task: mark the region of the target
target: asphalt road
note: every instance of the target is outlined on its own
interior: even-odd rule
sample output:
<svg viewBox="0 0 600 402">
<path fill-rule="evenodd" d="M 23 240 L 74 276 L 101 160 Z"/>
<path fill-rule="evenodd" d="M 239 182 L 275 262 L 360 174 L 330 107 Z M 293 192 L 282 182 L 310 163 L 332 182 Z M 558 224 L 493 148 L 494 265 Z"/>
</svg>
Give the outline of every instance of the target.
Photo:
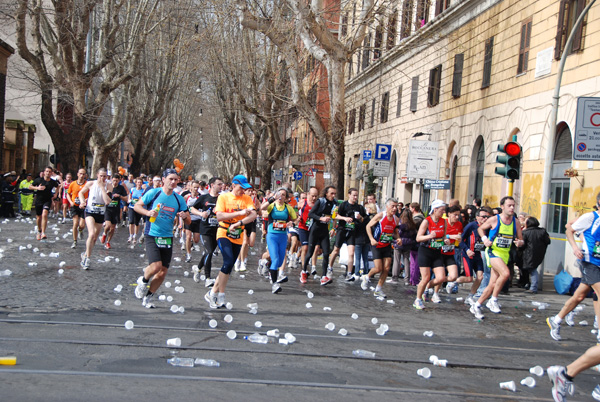
<svg viewBox="0 0 600 402">
<path fill-rule="evenodd" d="M 227 296 L 234 308 L 211 310 L 203 298 L 207 288 L 192 281 L 191 263 L 183 262 L 184 253 L 177 246 L 167 280 L 173 286 L 160 288 L 159 295 L 172 296 L 173 302 L 157 301 L 157 309 L 145 309 L 134 295 L 135 282 L 146 262 L 144 246 L 126 247 L 127 230 L 120 227 L 109 251 L 96 245 L 88 272 L 79 268 L 83 240 L 76 250 L 71 250 L 70 223 L 62 225 L 51 219 L 48 242 L 36 242 L 33 223 L 11 221 L 0 222 L 0 272 L 9 269 L 11 276 L 0 276 L 0 356 L 17 355 L 16 366 L 0 366 L 0 396 L 5 401 L 107 401 L 132 399 L 150 401 L 193 400 L 322 400 L 333 401 L 396 400 L 417 401 L 551 400 L 549 378 L 533 376 L 538 384 L 532 389 L 519 384 L 529 373 L 529 367 L 568 363 L 595 343 L 591 298 L 576 318 L 576 323 L 586 319 L 590 325 L 562 328 L 563 342 L 552 341 L 544 318 L 557 312 L 566 298 L 548 291 L 530 297 L 517 290 L 500 298 L 503 313 L 495 315 L 485 309 L 486 320 L 476 321 L 458 297 L 466 297 L 466 290 L 442 297 L 443 303 L 418 311 L 413 308 L 414 287 L 386 284 L 387 301 L 376 300 L 370 292 L 361 290 L 358 283 L 346 284 L 340 277 L 324 288 L 315 279 L 304 286 L 297 281 L 298 271 L 292 269 L 280 295 L 272 295 L 269 282 L 256 273 L 257 261 L 265 246 L 259 240 L 249 257 L 248 272 L 231 274 Z M 297 340 L 292 344 L 255 344 L 243 339 L 243 335 L 275 329 L 293 334 Z M 599 373 L 589 370 L 576 379 L 576 394 L 568 400 L 592 400 L 591 391 L 600 381 Z M 174 367 L 166 362 L 172 356 L 216 359 L 221 367 Z M 351 353 L 357 348 L 376 352 L 375 358 L 356 358 Z M 447 367 L 435 367 L 428 361 L 431 354 L 448 361 Z M 500 390 L 499 383 L 514 380 L 518 391 Z M 167 338 L 181 337 L 181 348 L 166 346 Z M 432 378 L 426 379 L 417 375 L 418 368 L 430 368 Z M 375 332 L 382 323 L 389 325 L 389 331 L 382 337 Z M 249 314 L 248 303 L 258 303 L 258 314 Z M 172 304 L 186 308 L 184 314 L 169 311 Z M 550 303 L 546 310 L 532 305 L 532 301 Z M 225 336 L 229 329 L 238 332 L 234 341 Z M 127 319 L 135 322 L 132 331 L 123 327 Z M 60 261 L 65 262 L 63 275 L 58 273 Z M 218 320 L 216 329 L 208 326 L 211 319 Z M 342 327 L 348 331 L 347 337 L 337 334 Z M 221 257 L 214 258 L 214 267 L 220 267 Z M 184 293 L 175 292 L 175 286 L 184 286 Z M 227 314 L 234 318 L 230 324 L 223 320 Z M 329 323 L 336 325 L 332 332 L 324 327 Z M 119 283 L 124 287 L 120 293 L 113 290 Z M 423 331 L 433 331 L 433 337 L 424 336 Z M 198 261 L 200 253 L 194 252 L 194 263 Z M 263 322 L 261 328 L 255 328 L 255 321 Z M 336 266 L 336 277 L 343 272 Z"/>
</svg>

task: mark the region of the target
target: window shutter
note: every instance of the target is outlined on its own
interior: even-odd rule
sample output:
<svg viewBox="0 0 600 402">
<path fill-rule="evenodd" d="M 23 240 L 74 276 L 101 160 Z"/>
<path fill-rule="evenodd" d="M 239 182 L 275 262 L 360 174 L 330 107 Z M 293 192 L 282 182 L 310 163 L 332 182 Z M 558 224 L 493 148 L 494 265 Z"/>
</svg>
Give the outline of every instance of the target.
<svg viewBox="0 0 600 402">
<path fill-rule="evenodd" d="M 555 59 L 560 59 L 561 57 L 564 42 L 566 41 L 566 31 L 567 27 L 565 23 L 565 17 L 567 14 L 568 4 L 568 0 L 560 0 L 559 10 L 557 28 L 557 33 L 555 43 L 555 53 L 554 55 Z"/>
<path fill-rule="evenodd" d="M 397 105 L 396 113 L 396 117 L 400 117 L 401 115 L 401 106 L 402 90 L 402 86 L 401 84 L 398 88 Z"/>
<path fill-rule="evenodd" d="M 573 39 L 572 47 L 572 51 L 578 51 L 582 49 L 583 30 L 586 23 L 585 18 L 580 26 L 577 30 Z M 574 22 L 578 19 L 586 5 L 586 0 L 577 0 L 577 16 L 573 20 Z"/>
<path fill-rule="evenodd" d="M 419 76 L 417 76 L 412 78 L 411 98 L 410 105 L 410 109 L 413 113 L 417 111 L 418 91 L 419 80 Z"/>
<path fill-rule="evenodd" d="M 453 79 L 452 94 L 455 97 L 461 97 L 462 76 L 463 72 L 464 54 L 460 53 L 455 55 Z"/>
<path fill-rule="evenodd" d="M 492 59 L 493 57 L 493 47 L 494 37 L 491 37 L 486 43 L 485 47 L 484 64 L 483 72 L 482 89 L 489 87 L 491 80 Z"/>
<path fill-rule="evenodd" d="M 436 0 L 436 3 L 435 16 L 438 16 L 443 10 L 443 6 L 444 0 Z"/>
<path fill-rule="evenodd" d="M 417 0 L 417 6 L 415 24 L 415 31 L 420 29 L 421 25 L 421 19 L 423 18 L 424 8 L 423 0 Z"/>
</svg>

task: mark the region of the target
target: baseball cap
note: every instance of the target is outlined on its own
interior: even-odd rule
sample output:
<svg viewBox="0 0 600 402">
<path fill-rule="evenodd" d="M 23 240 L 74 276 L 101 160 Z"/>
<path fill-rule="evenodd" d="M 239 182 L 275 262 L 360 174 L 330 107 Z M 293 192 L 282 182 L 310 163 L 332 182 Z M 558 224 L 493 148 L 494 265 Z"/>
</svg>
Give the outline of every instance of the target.
<svg viewBox="0 0 600 402">
<path fill-rule="evenodd" d="M 436 199 L 438 200 L 434 200 L 431 205 L 431 211 L 435 210 L 436 209 L 442 207 L 446 205 L 442 200 Z"/>
<path fill-rule="evenodd" d="M 247 178 L 243 175 L 236 175 L 232 180 L 232 184 L 238 184 L 242 186 L 242 188 L 247 189 L 252 188 L 252 187 L 248 182 Z"/>
</svg>

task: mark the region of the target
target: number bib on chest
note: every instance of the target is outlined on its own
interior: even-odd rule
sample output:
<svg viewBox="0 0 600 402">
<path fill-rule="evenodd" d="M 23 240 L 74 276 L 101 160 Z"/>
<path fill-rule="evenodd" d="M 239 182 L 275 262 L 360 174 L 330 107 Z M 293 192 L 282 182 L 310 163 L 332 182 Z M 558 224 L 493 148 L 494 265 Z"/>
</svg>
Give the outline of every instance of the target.
<svg viewBox="0 0 600 402">
<path fill-rule="evenodd" d="M 354 230 L 355 228 L 355 222 L 346 222 L 345 227 L 346 230 Z"/>
<path fill-rule="evenodd" d="M 172 238 L 170 237 L 155 237 L 155 242 L 158 248 L 172 248 Z"/>
<path fill-rule="evenodd" d="M 443 245 L 441 249 L 442 249 L 442 252 L 447 253 L 454 251 L 455 247 L 454 243 L 449 245 Z"/>
<path fill-rule="evenodd" d="M 218 221 L 216 217 L 214 216 L 212 216 L 208 218 L 208 222 L 209 226 L 214 227 L 216 227 L 218 225 Z"/>
<path fill-rule="evenodd" d="M 595 258 L 600 258 L 600 242 L 596 242 L 593 248 L 592 255 Z"/>
<path fill-rule="evenodd" d="M 479 252 L 485 250 L 485 246 L 484 243 L 480 242 L 476 242 L 474 246 L 474 251 Z"/>
<path fill-rule="evenodd" d="M 228 229 L 227 232 L 227 237 L 231 239 L 239 239 L 241 236 L 243 228 L 239 227 L 235 229 Z"/>
<path fill-rule="evenodd" d="M 102 213 L 106 205 L 104 204 L 95 203 L 89 206 L 90 213 Z"/>
<path fill-rule="evenodd" d="M 508 236 L 500 234 L 499 233 L 495 240 L 496 246 L 498 248 L 504 249 L 509 248 L 510 248 L 512 241 L 512 236 Z"/>
<path fill-rule="evenodd" d="M 435 240 L 431 240 L 430 243 L 429 247 L 433 249 L 441 249 L 444 245 L 443 239 L 433 239 Z"/>
<path fill-rule="evenodd" d="M 382 233 L 380 237 L 379 242 L 383 244 L 388 244 L 392 242 L 393 240 L 393 234 L 383 233 Z"/>
<path fill-rule="evenodd" d="M 287 222 L 282 220 L 275 220 L 272 225 L 273 229 L 277 231 L 285 231 Z"/>
</svg>

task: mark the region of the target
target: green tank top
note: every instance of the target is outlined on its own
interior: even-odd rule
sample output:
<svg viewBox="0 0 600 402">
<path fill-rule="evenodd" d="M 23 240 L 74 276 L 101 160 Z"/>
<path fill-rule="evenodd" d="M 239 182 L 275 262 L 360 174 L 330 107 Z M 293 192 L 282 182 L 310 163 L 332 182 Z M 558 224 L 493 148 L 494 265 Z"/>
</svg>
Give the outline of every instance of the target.
<svg viewBox="0 0 600 402">
<path fill-rule="evenodd" d="M 498 216 L 499 225 L 493 229 L 490 237 L 492 238 L 492 250 L 494 254 L 498 255 L 502 254 L 508 257 L 512 243 L 515 237 L 515 219 L 513 216 L 512 222 L 508 225 L 503 223 L 502 219 Z"/>
</svg>

